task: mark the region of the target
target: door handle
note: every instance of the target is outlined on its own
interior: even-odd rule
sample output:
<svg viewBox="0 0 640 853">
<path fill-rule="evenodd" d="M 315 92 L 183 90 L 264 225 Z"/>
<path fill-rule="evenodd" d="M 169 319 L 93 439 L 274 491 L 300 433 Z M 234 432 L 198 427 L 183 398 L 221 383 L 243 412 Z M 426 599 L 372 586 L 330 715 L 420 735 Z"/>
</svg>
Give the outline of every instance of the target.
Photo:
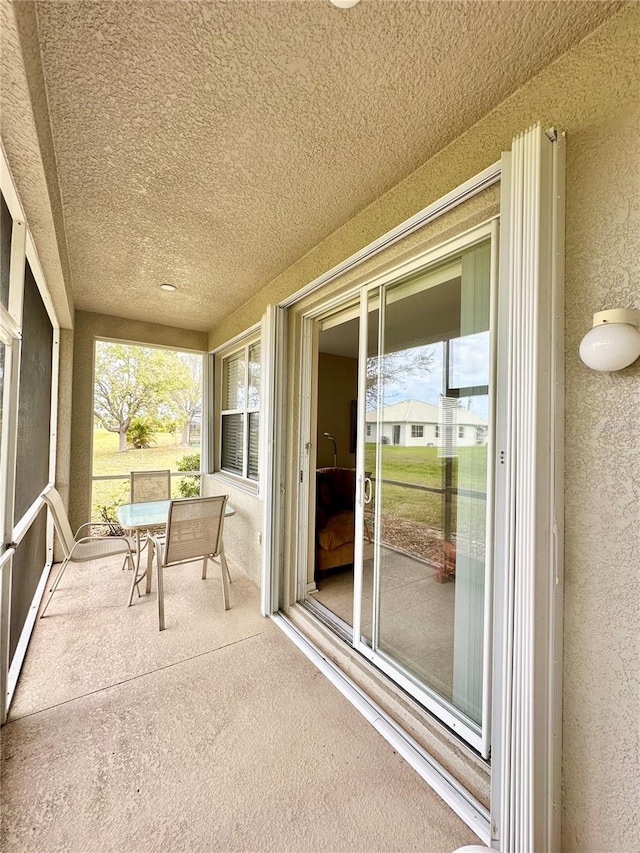
<svg viewBox="0 0 640 853">
<path fill-rule="evenodd" d="M 369 477 L 365 477 L 364 482 L 364 503 L 369 504 L 372 499 L 372 482 Z"/>
</svg>

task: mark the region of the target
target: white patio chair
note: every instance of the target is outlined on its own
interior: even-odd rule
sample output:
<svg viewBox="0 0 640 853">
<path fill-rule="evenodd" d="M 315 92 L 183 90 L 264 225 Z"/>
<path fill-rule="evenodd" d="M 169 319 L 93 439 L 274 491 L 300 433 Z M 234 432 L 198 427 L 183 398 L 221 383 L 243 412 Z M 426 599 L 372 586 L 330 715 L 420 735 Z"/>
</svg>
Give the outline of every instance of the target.
<svg viewBox="0 0 640 853">
<path fill-rule="evenodd" d="M 157 500 L 163 500 L 170 499 L 171 495 L 171 481 L 170 470 L 135 471 L 130 471 L 130 503 L 138 503 Z"/>
<path fill-rule="evenodd" d="M 228 567 L 224 553 L 223 538 L 223 530 L 226 504 L 228 499 L 227 495 L 170 501 L 166 531 L 165 535 L 152 535 L 150 541 L 156 550 L 158 581 L 158 601 L 159 631 L 165 630 L 164 605 L 164 568 L 193 561 L 202 557 L 202 579 L 206 579 L 208 558 L 218 557 L 221 564 L 221 571 L 224 609 L 229 610 Z"/>
<path fill-rule="evenodd" d="M 167 500 L 171 498 L 171 476 L 169 468 L 164 470 L 136 471 L 130 471 L 130 503 L 138 503 L 160 500 Z M 135 539 L 137 561 L 147 545 L 147 533 L 137 531 Z M 130 594 L 133 595 L 133 587 L 137 585 L 134 583 Z"/>
<path fill-rule="evenodd" d="M 94 535 L 80 536 L 82 529 L 102 526 L 109 527 L 108 523 L 94 522 L 89 522 L 80 526 L 74 537 L 60 494 L 53 486 L 49 486 L 43 492 L 41 496 L 51 512 L 54 523 L 64 554 L 64 559 L 50 589 L 49 597 L 40 615 L 42 619 L 47 609 L 67 566 L 71 562 L 87 562 L 120 554 L 125 554 L 125 562 L 128 560 L 132 569 L 134 568 L 133 556 L 130 544 L 127 538 L 123 536 L 98 536 Z"/>
</svg>

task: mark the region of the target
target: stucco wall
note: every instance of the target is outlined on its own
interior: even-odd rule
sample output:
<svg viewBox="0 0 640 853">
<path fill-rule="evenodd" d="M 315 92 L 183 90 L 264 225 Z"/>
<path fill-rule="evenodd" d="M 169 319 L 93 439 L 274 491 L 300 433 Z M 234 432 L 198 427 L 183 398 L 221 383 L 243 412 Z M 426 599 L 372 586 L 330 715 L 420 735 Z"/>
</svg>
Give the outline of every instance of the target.
<svg viewBox="0 0 640 853">
<path fill-rule="evenodd" d="M 577 349 L 595 311 L 616 307 L 640 307 L 640 105 L 612 103 L 612 111 L 593 115 L 569 141 L 567 165 L 566 288 L 566 525 L 564 697 L 564 804 L 563 850 L 640 850 L 640 830 L 637 818 L 640 748 L 640 361 L 616 374 L 600 374 L 586 368 L 577 357 Z"/>
<path fill-rule="evenodd" d="M 212 332 L 209 345 L 216 345 L 257 321 L 267 303 L 279 301 L 491 163 L 510 147 L 512 137 L 536 121 L 567 132 L 566 301 L 566 505 L 563 799 L 563 851 L 599 852 L 640 850 L 640 830 L 632 819 L 637 807 L 640 702 L 639 671 L 640 603 L 639 570 L 640 530 L 640 363 L 610 377 L 587 370 L 577 358 L 577 345 L 595 311 L 613 307 L 640 307 L 640 50 L 640 6 L 634 5 L 620 14 L 522 88 L 424 166 L 328 238 Z M 290 340 L 292 358 L 299 342 L 294 333 Z M 296 511 L 288 496 L 286 513 Z M 290 381 L 295 381 L 297 370 L 294 364 Z M 289 454 L 295 451 L 289 437 Z"/>
<path fill-rule="evenodd" d="M 206 351 L 207 334 L 87 312 L 75 311 L 73 357 L 73 406 L 71 414 L 71 458 L 69 508 L 69 516 L 73 530 L 89 519 L 91 502 L 91 462 L 93 415 L 93 387 L 94 341 L 98 337 L 132 343 L 147 344 L 196 351 Z M 64 383 L 68 381 L 68 376 L 61 375 L 61 388 L 64 394 Z"/>
<path fill-rule="evenodd" d="M 73 331 L 66 329 L 60 329 L 59 371 L 58 404 L 56 439 L 56 487 L 68 509 L 70 485 L 71 461 L 71 415 L 73 402 L 72 397 L 73 353 Z M 56 544 L 55 560 L 63 559 L 62 552 L 58 551 L 57 539 Z"/>
<path fill-rule="evenodd" d="M 262 552 L 261 538 L 263 526 L 263 502 L 259 497 L 233 484 L 232 480 L 223 476 L 209 474 L 203 476 L 202 494 L 206 496 L 224 494 L 229 495 L 229 502 L 235 510 L 235 515 L 225 521 L 224 540 L 226 556 L 234 563 L 259 587 L 260 583 Z"/>
</svg>

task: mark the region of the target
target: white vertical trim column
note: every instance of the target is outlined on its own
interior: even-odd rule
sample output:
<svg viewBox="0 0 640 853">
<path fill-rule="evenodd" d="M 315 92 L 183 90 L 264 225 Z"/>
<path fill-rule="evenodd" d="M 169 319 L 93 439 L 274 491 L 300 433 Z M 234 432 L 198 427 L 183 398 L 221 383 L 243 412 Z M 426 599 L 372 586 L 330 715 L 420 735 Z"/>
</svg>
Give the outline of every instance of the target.
<svg viewBox="0 0 640 853">
<path fill-rule="evenodd" d="M 282 542 L 283 454 L 285 440 L 284 421 L 286 378 L 286 310 L 270 304 L 262 320 L 262 375 L 260 429 L 260 496 L 263 502 L 263 525 L 261 591 L 261 613 L 266 617 L 279 610 L 279 590 Z"/>
<path fill-rule="evenodd" d="M 492 836 L 495 846 L 509 853 L 558 850 L 561 687 L 560 676 L 562 644 L 561 551 L 557 544 L 561 535 L 563 496 L 561 465 L 562 443 L 562 352 L 563 330 L 562 275 L 563 139 L 536 126 L 515 139 L 511 151 L 503 156 L 501 269 L 500 267 L 498 385 L 495 623 L 494 638 L 494 734 L 492 798 Z"/>
</svg>

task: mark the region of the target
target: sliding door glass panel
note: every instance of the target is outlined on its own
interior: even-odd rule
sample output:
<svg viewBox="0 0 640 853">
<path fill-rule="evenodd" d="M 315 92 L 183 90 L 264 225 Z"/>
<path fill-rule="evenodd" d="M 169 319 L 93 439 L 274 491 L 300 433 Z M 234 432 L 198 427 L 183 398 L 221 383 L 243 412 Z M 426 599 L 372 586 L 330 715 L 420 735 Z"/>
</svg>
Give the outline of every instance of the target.
<svg viewBox="0 0 640 853">
<path fill-rule="evenodd" d="M 358 394 L 359 306 L 352 301 L 318 320 L 313 336 L 317 335 L 316 398 L 315 470 L 312 475 L 314 535 L 314 561 L 312 577 L 315 587 L 309 601 L 322 606 L 324 616 L 343 636 L 352 637 L 354 602 L 355 508 L 356 486 L 355 453 L 356 425 L 354 407 Z"/>
<path fill-rule="evenodd" d="M 489 340 L 490 246 L 488 239 L 437 267 L 401 282 L 379 288 L 380 324 L 376 352 L 371 352 L 371 382 L 368 386 L 366 466 L 375 482 L 375 555 L 370 604 L 363 584 L 362 635 L 367 640 L 366 608 L 372 619 L 371 645 L 373 653 L 398 669 L 404 679 L 478 727 L 482 726 L 485 566 L 487 515 L 490 344 Z"/>
</svg>

